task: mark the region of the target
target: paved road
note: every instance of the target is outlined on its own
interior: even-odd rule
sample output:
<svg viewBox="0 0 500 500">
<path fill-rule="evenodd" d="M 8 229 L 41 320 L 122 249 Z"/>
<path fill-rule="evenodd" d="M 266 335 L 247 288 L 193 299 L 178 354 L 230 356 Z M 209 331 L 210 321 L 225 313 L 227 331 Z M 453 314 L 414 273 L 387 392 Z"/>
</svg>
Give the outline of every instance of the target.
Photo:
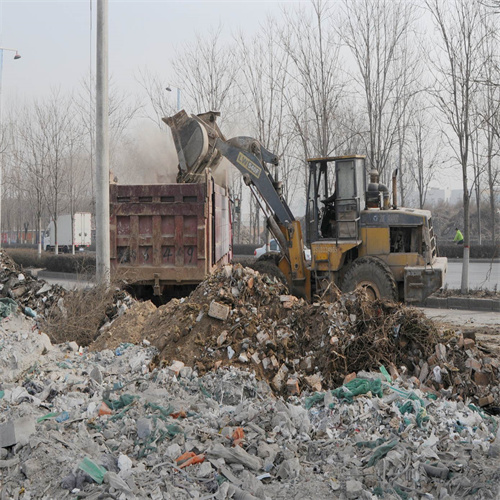
<svg viewBox="0 0 500 500">
<path fill-rule="evenodd" d="M 472 289 L 485 289 L 492 290 L 496 287 L 500 290 L 500 263 L 498 260 L 492 263 L 481 261 L 483 262 L 472 261 L 469 265 L 469 287 Z M 462 261 L 449 259 L 448 262 L 448 270 L 445 283 L 449 289 L 457 289 L 461 288 Z"/>
<path fill-rule="evenodd" d="M 488 262 L 480 262 L 474 261 L 470 263 L 469 278 L 469 285 L 471 289 L 476 289 L 480 288 L 485 289 L 492 290 L 496 287 L 500 290 L 500 263 L 498 260 L 492 264 Z M 71 275 L 57 276 L 57 273 L 46 273 L 52 276 L 46 276 L 42 272 L 40 277 L 51 283 L 56 283 L 67 289 L 80 288 L 91 286 L 90 282 L 84 281 L 79 281 L 75 279 L 71 279 Z M 462 260 L 448 260 L 448 271 L 445 283 L 449 289 L 459 289 L 461 285 Z"/>
<path fill-rule="evenodd" d="M 83 281 L 75 279 L 66 279 L 50 277 L 42 277 L 40 278 L 51 284 L 56 284 L 61 286 L 67 290 L 82 289 L 93 287 L 93 283 L 87 281 Z"/>
<path fill-rule="evenodd" d="M 481 327 L 498 327 L 498 312 L 473 311 L 467 310 L 438 309 L 430 308 L 419 308 L 424 312 L 426 316 L 435 320 L 452 324 L 457 326 L 468 327 L 474 326 Z"/>
</svg>

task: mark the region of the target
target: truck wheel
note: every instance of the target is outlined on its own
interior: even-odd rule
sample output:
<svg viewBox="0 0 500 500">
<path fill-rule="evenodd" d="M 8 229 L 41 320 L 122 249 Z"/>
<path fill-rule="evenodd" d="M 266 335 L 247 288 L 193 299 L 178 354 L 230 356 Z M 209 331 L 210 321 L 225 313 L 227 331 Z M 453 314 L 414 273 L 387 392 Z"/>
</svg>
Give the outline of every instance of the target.
<svg viewBox="0 0 500 500">
<path fill-rule="evenodd" d="M 392 300 L 394 301 L 398 299 L 397 286 L 393 275 L 389 267 L 382 261 L 375 257 L 363 257 L 355 261 L 347 271 L 342 282 L 342 292 L 349 292 L 359 288 L 364 288 L 368 296 L 371 300 L 380 299 Z"/>
</svg>

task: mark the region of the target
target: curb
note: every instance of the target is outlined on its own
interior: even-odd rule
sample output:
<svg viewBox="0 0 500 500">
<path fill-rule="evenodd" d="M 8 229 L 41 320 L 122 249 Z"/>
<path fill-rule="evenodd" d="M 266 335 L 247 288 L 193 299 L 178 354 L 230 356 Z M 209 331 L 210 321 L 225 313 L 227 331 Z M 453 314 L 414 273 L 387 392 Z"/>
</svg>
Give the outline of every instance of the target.
<svg viewBox="0 0 500 500">
<path fill-rule="evenodd" d="M 491 312 L 500 312 L 500 299 L 487 299 L 460 297 L 428 297 L 422 304 L 423 307 L 443 309 L 450 309 L 469 310 Z"/>
</svg>

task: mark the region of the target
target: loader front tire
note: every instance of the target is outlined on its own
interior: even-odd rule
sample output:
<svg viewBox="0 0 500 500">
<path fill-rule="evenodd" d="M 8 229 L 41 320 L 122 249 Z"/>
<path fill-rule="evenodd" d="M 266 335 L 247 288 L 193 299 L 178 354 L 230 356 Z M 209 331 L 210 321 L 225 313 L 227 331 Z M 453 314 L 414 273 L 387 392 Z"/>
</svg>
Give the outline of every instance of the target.
<svg viewBox="0 0 500 500">
<path fill-rule="evenodd" d="M 363 288 L 371 300 L 382 299 L 393 301 L 398 301 L 398 296 L 397 285 L 393 275 L 389 267 L 381 260 L 375 257 L 364 257 L 355 260 L 347 271 L 344 277 L 341 288 L 343 292 L 349 292 L 359 288 Z"/>
</svg>

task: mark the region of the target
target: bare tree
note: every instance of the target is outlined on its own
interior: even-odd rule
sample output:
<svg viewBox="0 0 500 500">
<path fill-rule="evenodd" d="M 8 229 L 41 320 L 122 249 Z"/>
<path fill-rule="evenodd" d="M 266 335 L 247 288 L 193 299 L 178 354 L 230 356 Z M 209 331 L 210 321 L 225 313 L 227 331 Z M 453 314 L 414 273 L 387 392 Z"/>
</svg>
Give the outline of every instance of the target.
<svg viewBox="0 0 500 500">
<path fill-rule="evenodd" d="M 15 133 L 14 152 L 14 160 L 18 168 L 22 175 L 22 185 L 34 209 L 37 232 L 38 250 L 39 257 L 41 256 L 42 246 L 42 221 L 46 196 L 47 182 L 46 175 L 48 160 L 48 149 L 46 146 L 45 139 L 38 120 L 33 120 L 33 106 L 26 106 L 18 111 L 18 120 Z"/>
<path fill-rule="evenodd" d="M 46 189 L 44 190 L 45 202 L 54 224 L 55 253 L 58 254 L 58 235 L 57 218 L 61 209 L 61 195 L 64 189 L 65 177 L 65 164 L 70 144 L 70 133 L 75 116 L 72 110 L 72 102 L 71 98 L 61 96 L 60 91 L 52 91 L 51 95 L 44 101 L 35 103 L 33 111 L 37 126 L 41 133 L 41 146 L 45 163 L 46 181 Z"/>
<path fill-rule="evenodd" d="M 359 76 L 353 75 L 364 95 L 368 125 L 367 149 L 370 168 L 377 169 L 381 175 L 385 175 L 393 148 L 398 141 L 403 145 L 402 129 L 408 101 L 413 95 L 413 85 L 416 79 L 417 55 L 412 49 L 412 30 L 416 15 L 416 9 L 413 3 L 405 0 L 343 0 L 343 14 L 339 30 L 344 42 L 350 50 L 356 62 Z"/>
<path fill-rule="evenodd" d="M 181 89 L 182 94 L 195 113 L 210 111 L 221 111 L 221 122 L 227 120 L 235 111 L 231 104 L 237 73 L 240 69 L 230 45 L 224 43 L 222 39 L 222 29 L 220 25 L 217 29 L 209 30 L 204 36 L 198 35 L 193 43 L 185 44 L 179 51 L 179 55 L 171 62 L 176 75 L 174 84 Z"/>
<path fill-rule="evenodd" d="M 437 166 L 442 163 L 441 158 L 442 145 L 440 140 L 435 138 L 439 136 L 439 132 L 431 126 L 433 121 L 431 114 L 422 99 L 414 108 L 409 126 L 408 133 L 408 143 L 406 149 L 406 158 L 408 165 L 409 174 L 413 179 L 417 188 L 419 208 L 423 208 L 425 204 L 428 190 L 431 182 L 436 176 Z"/>
<path fill-rule="evenodd" d="M 162 120 L 163 117 L 168 117 L 176 112 L 176 108 L 172 103 L 171 97 L 166 89 L 167 89 L 165 81 L 158 75 L 153 73 L 147 69 L 140 69 L 137 79 L 139 83 L 146 93 L 148 99 L 155 117 L 153 117 L 148 113 L 145 115 L 154 122 L 158 127 L 163 128 L 164 124 Z"/>
<path fill-rule="evenodd" d="M 238 60 L 242 60 L 240 85 L 241 93 L 245 99 L 245 114 L 252 127 L 246 134 L 256 137 L 262 145 L 280 158 L 280 163 L 272 173 L 275 180 L 282 182 L 282 193 L 284 198 L 288 200 L 293 194 L 297 185 L 296 179 L 289 167 L 290 159 L 286 153 L 292 136 L 286 125 L 286 91 L 288 80 L 288 56 L 279 45 L 275 32 L 276 20 L 268 18 L 254 38 L 249 40 L 243 32 L 238 33 L 236 37 L 238 49 Z M 256 224 L 256 231 L 259 235 L 259 205 L 253 200 L 254 206 L 250 208 L 250 213 L 255 215 L 251 221 Z"/>
<path fill-rule="evenodd" d="M 454 135 L 449 140 L 462 171 L 464 223 L 464 249 L 461 288 L 462 293 L 467 293 L 469 289 L 470 221 L 469 173 L 471 149 L 471 136 L 473 132 L 474 122 L 472 114 L 474 101 L 479 91 L 477 77 L 480 73 L 482 64 L 481 52 L 487 35 L 481 28 L 484 15 L 484 8 L 478 0 L 455 0 L 444 5 L 440 0 L 425 0 L 439 35 L 438 47 L 439 51 L 433 55 L 433 61 L 435 81 L 435 89 L 433 95 L 446 122 Z"/>
<path fill-rule="evenodd" d="M 500 84 L 500 65 L 498 36 L 499 31 L 495 22 L 499 19 L 491 16 L 484 16 L 483 21 L 483 29 L 489 35 L 485 38 L 485 42 L 481 47 L 484 64 L 482 68 L 482 90 L 479 100 L 478 107 L 481 120 L 481 129 L 484 140 L 485 156 L 485 181 L 488 188 L 488 196 L 492 235 L 492 241 L 494 245 L 497 239 L 496 230 L 497 213 L 496 206 L 495 190 L 500 180 L 500 172 L 498 166 L 498 158 L 500 146 Z M 495 36 L 490 36 L 491 32 Z M 497 162 L 494 161 L 497 156 Z"/>
<path fill-rule="evenodd" d="M 74 230 L 74 216 L 79 207 L 84 203 L 83 196 L 92 194 L 87 189 L 91 184 L 92 173 L 85 167 L 87 163 L 87 158 L 82 155 L 85 146 L 84 141 L 84 131 L 81 123 L 74 120 L 69 125 L 67 131 L 67 151 L 65 159 L 65 170 L 64 174 L 65 180 L 65 188 L 63 193 L 68 200 L 69 210 L 71 218 L 71 248 L 73 255 L 75 252 L 75 247 L 74 243 L 75 239 Z"/>
<path fill-rule="evenodd" d="M 312 0 L 310 4 L 312 11 L 303 7 L 286 11 L 284 27 L 280 31 L 280 41 L 290 60 L 289 79 L 287 96 L 290 113 L 298 140 L 302 147 L 304 158 L 315 156 L 329 156 L 339 149 L 342 143 L 339 133 L 337 116 L 344 93 L 345 87 L 340 57 L 340 41 L 331 27 L 331 18 L 333 14 L 331 4 L 322 0 Z"/>
</svg>

